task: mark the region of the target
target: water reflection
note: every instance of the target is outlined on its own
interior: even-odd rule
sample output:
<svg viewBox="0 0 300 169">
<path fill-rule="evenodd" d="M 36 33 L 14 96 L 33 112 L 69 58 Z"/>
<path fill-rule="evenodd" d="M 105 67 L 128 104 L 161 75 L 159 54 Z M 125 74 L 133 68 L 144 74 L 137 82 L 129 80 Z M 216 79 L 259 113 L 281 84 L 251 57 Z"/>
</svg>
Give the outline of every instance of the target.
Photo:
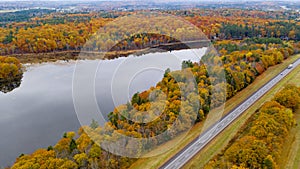
<svg viewBox="0 0 300 169">
<path fill-rule="evenodd" d="M 0 80 L 0 92 L 6 93 L 10 92 L 19 87 L 20 87 L 23 76 L 23 74 L 20 75 L 12 79 L 6 80 Z"/>
<path fill-rule="evenodd" d="M 1 83 L 0 100 L 0 168 L 3 166 L 11 165 L 21 153 L 28 154 L 39 148 L 47 147 L 56 143 L 66 131 L 76 131 L 81 126 L 74 108 L 72 93 L 73 78 L 76 61 L 69 62 L 61 62 L 27 65 L 22 79 L 22 77 L 15 81 L 7 84 Z M 137 91 L 144 91 L 157 83 L 163 76 L 164 72 L 168 67 L 172 70 L 179 70 L 183 60 L 199 61 L 200 57 L 206 52 L 206 48 L 193 50 L 189 49 L 185 50 L 151 54 L 146 54 L 140 57 L 130 56 L 126 58 L 120 58 L 112 60 L 83 60 L 77 61 L 77 67 L 92 68 L 96 67 L 97 72 L 92 83 L 86 85 L 95 85 L 92 91 L 96 95 L 98 107 L 104 115 L 112 111 L 115 106 L 126 103 L 129 98 Z M 84 111 L 87 118 L 81 118 L 90 124 L 91 120 L 89 114 L 95 112 L 91 107 L 86 107 Z M 130 76 L 134 70 L 141 67 L 145 68 L 148 67 L 147 71 L 137 72 L 136 76 Z M 81 91 L 85 91 L 87 86 L 82 86 L 78 83 Z M 80 97 L 85 101 L 89 103 L 91 98 Z M 114 89 L 118 97 L 113 97 L 112 88 Z M 80 74 L 83 78 L 93 74 Z M 127 90 L 120 91 L 116 89 L 123 89 L 124 84 Z M 98 113 L 94 120 L 100 115 Z M 131 83 L 127 83 L 129 79 Z"/>
</svg>

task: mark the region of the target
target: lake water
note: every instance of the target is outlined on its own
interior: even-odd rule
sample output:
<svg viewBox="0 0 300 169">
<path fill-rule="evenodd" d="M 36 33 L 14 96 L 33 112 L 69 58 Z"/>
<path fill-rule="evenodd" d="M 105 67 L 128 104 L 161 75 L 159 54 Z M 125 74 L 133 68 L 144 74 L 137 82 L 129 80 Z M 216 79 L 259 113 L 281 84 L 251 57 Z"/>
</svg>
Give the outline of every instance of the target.
<svg viewBox="0 0 300 169">
<path fill-rule="evenodd" d="M 26 71 L 23 76 L 22 82 L 20 86 L 12 91 L 7 93 L 0 92 L 0 167 L 11 165 L 21 153 L 25 154 L 30 153 L 39 148 L 46 148 L 50 145 L 54 145 L 62 136 L 65 131 L 76 131 L 82 123 L 88 123 L 90 119 L 80 119 L 80 123 L 74 108 L 72 93 L 73 89 L 73 77 L 75 69 L 86 68 L 97 69 L 94 78 L 94 90 L 98 106 L 102 114 L 107 114 L 112 111 L 115 105 L 126 103 L 135 92 L 146 90 L 161 80 L 166 69 L 177 70 L 181 69 L 181 64 L 183 60 L 191 60 L 198 63 L 206 51 L 206 47 L 200 49 L 191 49 L 159 53 L 152 53 L 140 56 L 132 56 L 110 60 L 86 60 L 26 65 Z M 81 73 L 75 76 L 89 76 Z M 90 101 L 87 99 L 82 97 L 82 101 Z M 86 108 L 87 113 L 93 111 Z M 83 90 L 87 86 L 82 86 Z M 76 81 L 74 83 L 81 83 Z"/>
</svg>

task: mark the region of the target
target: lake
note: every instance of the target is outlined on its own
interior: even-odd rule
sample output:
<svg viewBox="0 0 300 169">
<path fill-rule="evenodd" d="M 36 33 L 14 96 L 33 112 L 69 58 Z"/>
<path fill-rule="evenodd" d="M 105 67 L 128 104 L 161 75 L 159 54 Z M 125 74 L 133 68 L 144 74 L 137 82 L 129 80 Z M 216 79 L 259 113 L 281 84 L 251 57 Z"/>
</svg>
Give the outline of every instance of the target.
<svg viewBox="0 0 300 169">
<path fill-rule="evenodd" d="M 0 91 L 0 167 L 11 165 L 21 153 L 27 154 L 32 152 L 39 148 L 45 148 L 56 143 L 62 137 L 64 132 L 69 131 L 77 131 L 82 124 L 89 124 L 90 118 L 79 120 L 74 108 L 73 97 L 73 77 L 75 69 L 86 68 L 97 69 L 95 75 L 91 75 L 94 79 L 95 96 L 99 109 L 104 116 L 113 110 L 115 106 L 126 103 L 134 93 L 143 91 L 153 86 L 162 79 L 165 70 L 169 68 L 172 70 L 180 70 L 182 61 L 186 60 L 190 60 L 194 62 L 199 62 L 201 57 L 205 54 L 207 48 L 199 49 L 188 49 L 169 52 L 153 53 L 137 56 L 132 55 L 111 60 L 96 60 L 62 61 L 51 63 L 34 64 L 26 65 L 26 70 L 23 75 L 21 85 L 10 92 L 4 93 Z M 90 100 L 83 97 L 80 101 L 85 102 Z M 93 109 L 86 108 L 85 112 L 90 113 Z M 90 76 L 82 73 L 75 76 Z M 86 86 L 82 86 L 83 93 Z M 74 83 L 82 83 L 75 80 Z"/>
</svg>

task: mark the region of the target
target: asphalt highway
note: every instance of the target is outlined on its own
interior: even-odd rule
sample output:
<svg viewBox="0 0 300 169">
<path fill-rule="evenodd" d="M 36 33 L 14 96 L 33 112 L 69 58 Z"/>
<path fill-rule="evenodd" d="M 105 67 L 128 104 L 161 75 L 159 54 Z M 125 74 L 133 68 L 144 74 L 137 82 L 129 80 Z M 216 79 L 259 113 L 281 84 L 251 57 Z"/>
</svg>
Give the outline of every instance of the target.
<svg viewBox="0 0 300 169">
<path fill-rule="evenodd" d="M 281 72 L 253 94 L 253 95 L 249 97 L 225 116 L 200 135 L 199 137 L 195 139 L 191 142 L 183 149 L 164 164 L 159 168 L 163 169 L 177 169 L 182 167 L 194 156 L 200 151 L 212 140 L 219 134 L 228 126 L 242 114 L 252 105 L 272 88 L 281 80 L 294 69 L 300 64 L 300 58 L 294 62 L 292 68 L 287 68 Z"/>
</svg>

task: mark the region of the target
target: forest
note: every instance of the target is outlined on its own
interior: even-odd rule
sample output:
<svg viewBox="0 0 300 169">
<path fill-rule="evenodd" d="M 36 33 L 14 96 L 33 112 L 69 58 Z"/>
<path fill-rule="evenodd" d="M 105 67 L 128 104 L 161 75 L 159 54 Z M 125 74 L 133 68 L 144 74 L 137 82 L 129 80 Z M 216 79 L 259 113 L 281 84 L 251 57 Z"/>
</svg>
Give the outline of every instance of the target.
<svg viewBox="0 0 300 169">
<path fill-rule="evenodd" d="M 221 169 L 226 168 L 239 169 L 250 168 L 257 169 L 261 168 L 272 169 L 278 169 L 278 161 L 282 156 L 283 146 L 289 133 L 290 129 L 296 125 L 294 117 L 295 110 L 299 109 L 300 101 L 300 88 L 293 85 L 287 85 L 282 90 L 275 94 L 275 95 L 271 101 L 265 102 L 240 130 L 238 133 L 225 149 L 206 165 L 206 168 L 219 168 Z"/>
<path fill-rule="evenodd" d="M 104 126 L 100 126 L 96 119 L 92 121 L 90 126 L 83 126 L 77 131 L 66 132 L 55 145 L 40 149 L 31 154 L 21 154 L 12 165 L 11 169 L 66 168 L 90 169 L 107 168 L 127 168 L 137 159 L 115 155 L 103 148 L 102 144 L 118 140 L 120 135 L 129 136 L 135 138 L 152 138 L 148 141 L 137 144 L 128 140 L 120 140 L 125 149 L 115 150 L 121 153 L 129 150 L 125 148 L 135 147 L 137 149 L 130 149 L 130 154 L 141 154 L 147 152 L 186 131 L 196 123 L 204 122 L 211 109 L 216 108 L 245 88 L 270 67 L 281 63 L 292 55 L 300 53 L 300 24 L 289 17 L 282 17 L 280 12 L 269 12 L 263 11 L 230 9 L 218 10 L 205 10 L 196 9 L 188 11 L 161 11 L 165 14 L 170 14 L 181 17 L 201 30 L 204 34 L 197 37 L 193 36 L 195 32 L 188 28 L 174 29 L 181 26 L 171 22 L 168 30 L 158 29 L 156 34 L 150 34 L 144 33 L 132 34 L 134 30 L 126 29 L 120 33 L 113 22 L 115 18 L 130 15 L 134 15 L 138 12 L 90 13 L 84 13 L 66 14 L 52 13 L 40 16 L 25 18 L 29 21 L 9 22 L 0 28 L 0 54 L 5 56 L 0 58 L 0 79 L 19 76 L 22 69 L 20 62 L 15 58 L 7 56 L 18 54 L 23 58 L 22 54 L 39 53 L 53 53 L 63 51 L 79 51 L 83 48 L 93 52 L 134 50 L 147 48 L 155 45 L 175 42 L 179 39 L 171 37 L 183 37 L 182 41 L 189 41 L 198 40 L 204 36 L 212 42 L 218 53 L 209 53 L 203 57 L 205 62 L 194 63 L 187 61 L 182 62 L 182 70 L 176 71 L 166 70 L 163 78 L 156 85 L 145 91 L 135 94 L 127 104 L 117 106 L 108 116 L 108 121 Z M 273 100 L 264 104 L 246 127 L 245 133 L 237 136 L 237 140 L 224 151 L 224 159 L 218 156 L 209 165 L 215 168 L 229 167 L 276 168 L 276 162 L 281 152 L 283 139 L 294 124 L 292 112 L 299 107 L 300 90 L 294 86 L 288 86 L 276 95 Z M 110 22 L 109 32 L 115 32 L 114 34 L 106 33 L 101 34 L 102 39 L 96 36 L 94 40 L 88 41 L 91 36 Z M 144 32 L 143 28 L 152 26 L 160 27 L 164 22 L 149 23 L 145 18 L 139 25 L 146 25 L 138 32 Z M 126 28 L 132 27 L 138 23 L 124 20 L 122 25 Z M 220 72 L 224 72 L 226 82 L 219 79 Z M 158 117 L 148 123 L 144 122 L 155 117 Z M 119 42 L 118 37 L 127 37 Z M 189 79 L 192 74 L 194 81 Z"/>
<path fill-rule="evenodd" d="M 132 35 L 130 30 L 125 30 L 124 35 L 112 34 L 113 31 L 108 31 L 106 35 L 102 35 L 103 39 L 97 39 L 97 43 L 87 44 L 89 38 L 101 27 L 109 23 L 112 25 L 112 29 L 115 29 L 112 21 L 118 18 L 131 15 L 135 15 L 140 12 L 132 12 L 93 13 L 78 13 L 70 14 L 52 13 L 29 18 L 27 22 L 9 22 L 0 28 L 0 54 L 4 55 L 15 54 L 52 52 L 74 50 L 80 51 L 85 45 L 89 50 L 96 51 L 104 51 L 111 50 L 112 44 L 119 44 L 118 48 L 112 50 L 119 50 L 142 49 L 153 45 L 169 43 L 170 39 L 167 38 L 155 37 L 146 34 L 140 35 Z M 300 27 L 299 23 L 290 17 L 284 18 L 273 17 L 281 14 L 277 12 L 273 12 L 233 10 L 204 10 L 196 9 L 188 11 L 160 11 L 163 13 L 178 16 L 188 21 L 197 27 L 211 40 L 241 40 L 247 38 L 278 38 L 282 40 L 300 40 Z M 156 34 L 167 35 L 164 37 L 173 37 L 184 32 L 189 35 L 189 30 L 158 30 Z M 120 36 L 129 38 L 121 43 L 117 38 Z M 127 21 L 123 25 L 129 26 L 135 22 Z M 183 41 L 198 40 L 193 36 Z M 141 25 L 150 25 L 146 18 Z M 165 23 L 153 23 L 159 26 Z M 173 25 L 178 28 L 181 25 Z"/>
</svg>

